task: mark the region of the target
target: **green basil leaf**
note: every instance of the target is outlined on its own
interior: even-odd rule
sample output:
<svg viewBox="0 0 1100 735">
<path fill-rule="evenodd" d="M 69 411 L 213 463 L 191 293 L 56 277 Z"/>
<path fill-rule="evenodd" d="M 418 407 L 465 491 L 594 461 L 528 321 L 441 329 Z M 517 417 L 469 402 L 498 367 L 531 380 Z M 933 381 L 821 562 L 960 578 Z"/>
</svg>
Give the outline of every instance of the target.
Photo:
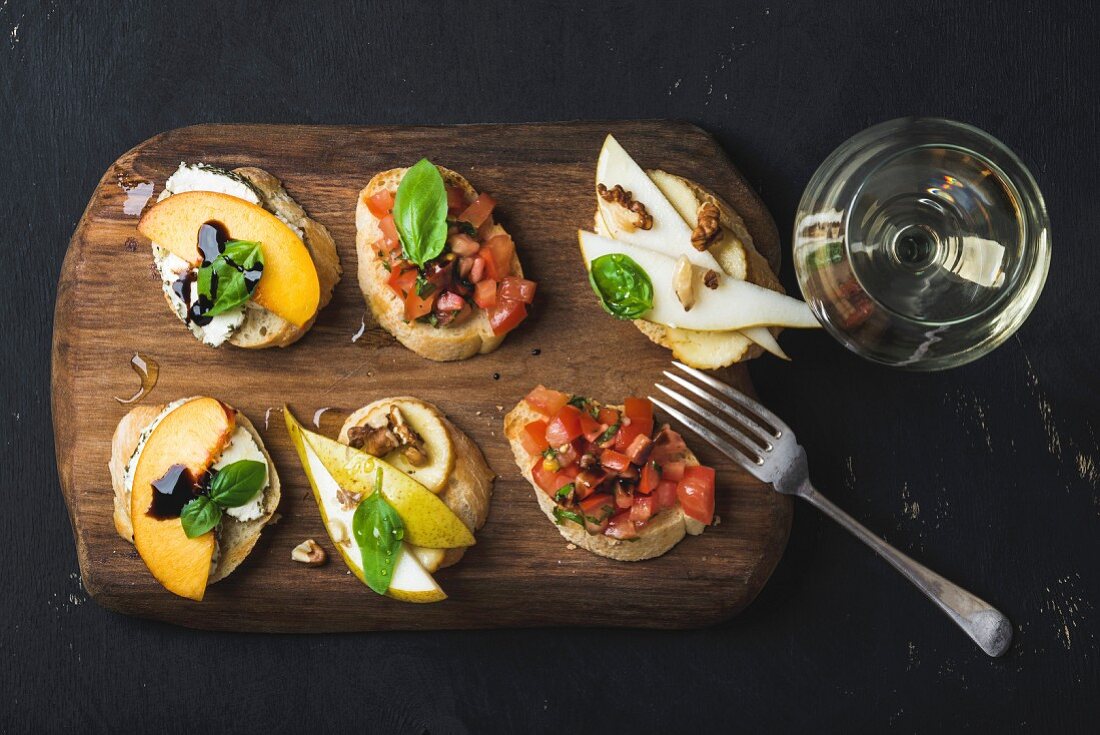
<svg viewBox="0 0 1100 735">
<path fill-rule="evenodd" d="M 470 237 L 476 237 L 478 230 L 471 223 L 464 220 L 450 220 L 447 227 L 454 226 L 462 233 Z"/>
<path fill-rule="evenodd" d="M 207 496 L 198 496 L 186 504 L 181 511 L 180 519 L 184 531 L 188 538 L 195 538 L 201 536 L 211 530 L 220 522 L 222 515 L 222 509 Z"/>
<path fill-rule="evenodd" d="M 653 308 L 653 290 L 652 283 L 647 273 L 630 257 L 624 254 L 612 253 L 598 257 L 590 263 L 589 278 L 590 284 L 598 296 L 604 309 L 613 316 L 622 319 L 635 319 L 642 316 Z"/>
<path fill-rule="evenodd" d="M 583 516 L 578 512 L 566 509 L 556 505 L 553 510 L 553 514 L 558 525 L 562 525 L 567 520 L 571 521 L 581 526 L 585 525 Z"/>
<path fill-rule="evenodd" d="M 555 499 L 559 501 L 563 501 L 569 497 L 571 493 L 573 493 L 575 489 L 575 483 L 569 483 L 559 488 L 555 495 Z"/>
<path fill-rule="evenodd" d="M 361 552 L 365 580 L 370 588 L 378 594 L 385 594 L 389 587 L 404 533 L 404 525 L 399 515 L 386 499 L 382 491 L 382 471 L 379 467 L 376 476 L 374 491 L 362 501 L 356 509 L 353 519 L 353 534 Z"/>
<path fill-rule="evenodd" d="M 599 436 L 596 443 L 601 444 L 611 440 L 619 430 L 621 426 L 621 422 L 616 422 L 608 427 L 608 428 L 604 433 Z"/>
<path fill-rule="evenodd" d="M 211 308 L 204 312 L 204 316 L 215 316 L 226 312 L 246 302 L 259 279 L 249 281 L 245 276 L 246 271 L 263 271 L 263 256 L 260 243 L 254 241 L 230 240 L 225 245 L 223 251 L 214 261 L 199 268 L 197 275 L 198 294 L 213 302 Z"/>
<path fill-rule="evenodd" d="M 422 159 L 405 173 L 396 192 L 393 211 L 394 221 L 405 257 L 419 267 L 442 254 L 447 238 L 447 197 L 443 180 L 437 168 L 426 159 Z"/>
<path fill-rule="evenodd" d="M 265 462 L 250 460 L 242 460 L 232 463 L 218 470 L 211 482 L 209 490 L 210 499 L 222 507 L 232 508 L 242 506 L 251 500 L 262 488 L 267 476 L 267 467 Z"/>
</svg>

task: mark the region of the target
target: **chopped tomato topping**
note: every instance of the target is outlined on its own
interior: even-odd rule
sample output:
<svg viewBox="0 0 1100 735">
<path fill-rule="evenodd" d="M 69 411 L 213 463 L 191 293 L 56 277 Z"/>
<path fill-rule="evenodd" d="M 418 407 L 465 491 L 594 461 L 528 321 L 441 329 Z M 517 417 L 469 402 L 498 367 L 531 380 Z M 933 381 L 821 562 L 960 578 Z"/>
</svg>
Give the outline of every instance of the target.
<svg viewBox="0 0 1100 735">
<path fill-rule="evenodd" d="M 597 420 L 606 426 L 610 426 L 620 422 L 620 415 L 618 411 L 610 408 L 600 408 L 598 413 Z"/>
<path fill-rule="evenodd" d="M 439 296 L 436 308 L 441 311 L 448 311 L 453 312 L 460 311 L 466 304 L 465 300 L 460 296 L 452 291 L 446 291 Z"/>
<path fill-rule="evenodd" d="M 712 522 L 714 511 L 715 472 L 712 468 L 701 466 L 693 466 L 685 468 L 683 479 L 677 484 L 677 496 L 685 515 L 708 525 Z"/>
<path fill-rule="evenodd" d="M 629 423 L 623 422 L 615 438 L 614 448 L 618 451 L 625 453 L 635 439 L 640 435 L 649 436 L 653 429 L 653 424 L 652 420 L 636 419 L 638 420 L 631 420 Z"/>
<path fill-rule="evenodd" d="M 545 439 L 545 433 L 548 422 L 541 420 L 537 420 L 527 424 L 520 432 L 520 440 L 525 450 L 532 455 L 539 455 L 549 447 Z"/>
<path fill-rule="evenodd" d="M 409 265 L 396 265 L 391 270 L 387 283 L 403 301 L 410 292 L 414 291 L 418 273 L 416 267 Z"/>
<path fill-rule="evenodd" d="M 611 518 L 610 523 L 605 532 L 607 536 L 620 539 L 629 539 L 637 537 L 637 529 L 631 519 L 631 510 L 624 510 Z"/>
<path fill-rule="evenodd" d="M 661 480 L 661 475 L 654 462 L 649 462 L 642 469 L 640 476 L 637 492 L 648 495 L 656 490 Z"/>
<path fill-rule="evenodd" d="M 564 472 L 553 471 L 546 469 L 543 458 L 539 456 L 532 467 L 532 475 L 537 486 L 552 497 L 560 488 L 571 483 L 573 479 L 570 475 Z"/>
<path fill-rule="evenodd" d="M 537 284 L 535 282 L 512 276 L 507 276 L 501 281 L 500 288 L 500 298 L 520 301 L 526 304 L 533 304 Z"/>
<path fill-rule="evenodd" d="M 600 464 L 607 469 L 617 473 L 624 471 L 629 467 L 630 463 L 626 455 L 611 449 L 604 449 L 600 456 Z"/>
<path fill-rule="evenodd" d="M 571 405 L 562 406 L 549 423 L 546 432 L 546 439 L 549 445 L 556 448 L 568 444 L 581 435 L 581 412 L 575 407 Z"/>
<path fill-rule="evenodd" d="M 603 481 L 607 477 L 606 473 L 598 468 L 591 468 L 593 469 L 581 470 L 576 477 L 576 491 L 578 499 L 583 499 L 593 493 Z"/>
<path fill-rule="evenodd" d="M 455 254 L 459 256 L 471 256 L 477 254 L 480 248 L 480 243 L 473 238 L 463 233 L 455 233 L 447 237 L 447 243 Z"/>
<path fill-rule="evenodd" d="M 364 197 L 364 202 L 370 211 L 376 218 L 381 219 L 391 214 L 391 212 L 394 206 L 395 192 L 387 191 L 383 191 L 368 197 Z"/>
<path fill-rule="evenodd" d="M 660 465 L 662 479 L 669 480 L 677 482 L 683 478 L 686 465 L 684 461 L 671 461 Z"/>
<path fill-rule="evenodd" d="M 632 506 L 634 499 L 633 494 L 629 492 L 622 482 L 615 484 L 615 489 L 614 496 L 616 506 L 621 509 L 625 509 Z"/>
<path fill-rule="evenodd" d="M 661 480 L 653 496 L 657 499 L 658 509 L 664 509 L 674 507 L 678 504 L 677 489 L 677 483 L 669 480 Z"/>
<path fill-rule="evenodd" d="M 614 512 L 614 501 L 612 495 L 605 493 L 597 493 L 586 498 L 579 503 L 579 507 L 585 519 L 586 529 L 591 533 L 600 533 L 608 527 L 610 517 Z"/>
<path fill-rule="evenodd" d="M 470 204 L 464 209 L 458 217 L 458 219 L 468 222 L 476 228 L 481 226 L 490 216 L 492 211 L 495 206 L 495 200 L 488 194 L 482 193 Z"/>
<path fill-rule="evenodd" d="M 486 263 L 486 272 L 489 277 L 499 281 L 510 274 L 512 261 L 515 251 L 515 246 L 510 236 L 506 234 L 498 234 L 488 239 L 481 248 L 480 254 Z"/>
<path fill-rule="evenodd" d="M 526 307 L 523 302 L 499 299 L 497 305 L 487 310 L 490 326 L 494 335 L 504 335 L 513 329 L 525 319 L 527 315 Z"/>
<path fill-rule="evenodd" d="M 448 208 L 449 213 L 453 215 L 462 212 L 466 209 L 467 205 L 465 194 L 461 188 L 452 186 L 448 186 L 446 189 Z"/>
<path fill-rule="evenodd" d="M 635 495 L 630 514 L 630 520 L 636 524 L 644 523 L 650 519 L 658 510 L 658 505 L 657 498 L 653 496 L 643 496 Z"/>
<path fill-rule="evenodd" d="M 388 214 L 379 220 L 379 227 L 390 249 L 395 248 L 399 243 L 399 235 L 396 228 L 392 214 Z"/>
<path fill-rule="evenodd" d="M 590 442 L 595 440 L 606 428 L 590 415 L 589 413 L 582 411 L 580 419 L 581 431 L 585 438 Z"/>
<path fill-rule="evenodd" d="M 537 411 L 548 417 L 552 417 L 568 403 L 570 395 L 538 385 L 525 398 L 526 402 Z"/>
<path fill-rule="evenodd" d="M 491 279 L 487 279 L 476 282 L 474 294 L 474 299 L 478 306 L 483 309 L 490 309 L 496 306 L 497 302 L 497 282 Z"/>
<path fill-rule="evenodd" d="M 420 296 L 414 287 L 408 294 L 405 299 L 404 307 L 405 319 L 411 321 L 431 313 L 436 294 L 434 291 L 425 297 Z"/>
<path fill-rule="evenodd" d="M 563 468 L 572 467 L 579 455 L 575 447 L 571 444 L 564 444 L 557 448 L 557 458 L 559 465 Z"/>
<path fill-rule="evenodd" d="M 624 414 L 633 421 L 638 420 L 644 420 L 652 422 L 653 416 L 653 407 L 651 402 L 647 398 L 629 397 L 624 400 Z"/>
</svg>

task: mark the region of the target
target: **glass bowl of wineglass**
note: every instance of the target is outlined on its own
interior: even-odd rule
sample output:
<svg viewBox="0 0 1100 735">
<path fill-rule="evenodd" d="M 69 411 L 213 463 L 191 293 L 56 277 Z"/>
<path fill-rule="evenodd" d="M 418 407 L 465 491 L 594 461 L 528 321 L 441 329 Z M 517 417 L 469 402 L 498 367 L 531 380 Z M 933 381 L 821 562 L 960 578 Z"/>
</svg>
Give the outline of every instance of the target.
<svg viewBox="0 0 1100 735">
<path fill-rule="evenodd" d="M 1043 198 L 1032 175 L 1012 151 L 987 133 L 963 123 L 933 118 L 901 118 L 866 129 L 839 146 L 816 171 L 802 196 L 795 222 L 793 249 L 797 276 L 804 297 L 827 330 L 852 351 L 875 362 L 915 370 L 937 370 L 969 363 L 1000 345 L 1020 327 L 1036 303 L 1044 285 L 1050 260 L 1050 226 Z"/>
</svg>

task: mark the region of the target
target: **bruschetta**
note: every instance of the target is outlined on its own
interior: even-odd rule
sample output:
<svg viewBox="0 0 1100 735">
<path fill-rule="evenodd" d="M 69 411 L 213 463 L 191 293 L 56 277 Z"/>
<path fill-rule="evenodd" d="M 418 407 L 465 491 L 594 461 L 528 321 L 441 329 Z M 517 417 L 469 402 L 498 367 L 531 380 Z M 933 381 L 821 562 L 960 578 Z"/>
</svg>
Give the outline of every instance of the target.
<svg viewBox="0 0 1100 735">
<path fill-rule="evenodd" d="M 109 468 L 114 494 L 114 521 L 117 532 L 126 541 L 133 544 L 153 576 L 171 593 L 201 601 L 207 585 L 223 580 L 243 562 L 257 542 L 264 526 L 270 521 L 280 500 L 280 480 L 260 435 L 245 415 L 213 398 L 191 396 L 162 406 L 137 406 L 124 416 L 114 432 Z"/>
<path fill-rule="evenodd" d="M 623 406 L 603 405 L 590 398 L 565 393 L 539 386 L 506 415 L 503 427 L 522 475 L 530 482 L 541 510 L 568 541 L 595 554 L 622 561 L 638 561 L 663 555 L 688 534 L 697 535 L 713 522 L 715 470 L 701 465 L 680 436 L 667 425 L 655 428 L 652 405 L 646 398 L 627 398 Z"/>
<path fill-rule="evenodd" d="M 434 166 L 425 159 L 413 167 L 387 170 L 375 175 L 360 193 L 356 210 L 358 273 L 361 291 L 377 322 L 405 346 L 421 356 L 438 361 L 460 360 L 495 350 L 526 317 L 535 295 L 536 283 L 525 278 L 513 239 L 493 218 L 495 199 L 485 192 L 478 193 L 462 175 L 441 166 Z"/>
<path fill-rule="evenodd" d="M 151 243 L 154 265 L 160 277 L 163 294 L 172 311 L 202 343 L 215 347 L 227 343 L 250 349 L 288 346 L 302 337 L 312 325 L 320 309 L 328 304 L 342 271 L 334 242 L 325 226 L 309 217 L 272 174 L 252 166 L 228 170 L 201 163 L 183 163 L 167 180 L 156 204 L 144 213 L 137 228 Z"/>
</svg>

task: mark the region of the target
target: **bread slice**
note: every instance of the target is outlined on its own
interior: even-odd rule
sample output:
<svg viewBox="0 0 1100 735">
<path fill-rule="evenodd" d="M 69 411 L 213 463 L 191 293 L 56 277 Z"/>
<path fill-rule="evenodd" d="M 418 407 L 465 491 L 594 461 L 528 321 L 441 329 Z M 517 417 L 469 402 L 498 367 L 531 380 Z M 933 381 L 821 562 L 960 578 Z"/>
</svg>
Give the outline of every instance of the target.
<svg viewBox="0 0 1100 735">
<path fill-rule="evenodd" d="M 538 457 L 527 452 L 520 439 L 520 432 L 528 423 L 545 418 L 522 400 L 504 417 L 504 431 L 522 475 L 531 485 L 540 508 L 550 521 L 568 541 L 595 554 L 621 561 L 639 561 L 663 555 L 683 539 L 686 533 L 696 535 L 704 531 L 705 525 L 687 517 L 679 506 L 662 510 L 657 514 L 640 530 L 636 539 L 627 541 L 600 534 L 590 534 L 583 528 L 572 522 L 557 524 L 553 511 L 557 503 L 535 484 L 531 468 Z M 698 460 L 689 448 L 685 461 L 688 466 L 699 465 Z M 608 406 L 621 411 L 622 406 Z"/>
<path fill-rule="evenodd" d="M 743 220 L 733 207 L 720 197 L 691 180 L 660 170 L 651 170 L 646 172 L 663 191 L 670 182 L 686 185 L 696 200 L 693 207 L 676 207 L 691 229 L 696 225 L 698 207 L 707 201 L 718 208 L 722 237 L 708 249 L 728 276 L 740 280 L 745 280 L 780 293 L 786 293 L 767 261 L 757 250 Z M 675 358 L 698 369 L 715 369 L 757 357 L 765 351 L 739 331 L 721 332 L 704 332 L 670 327 L 643 320 L 634 320 L 635 326 L 653 342 L 671 350 Z M 597 234 L 611 237 L 597 210 L 594 227 Z M 772 334 L 779 334 L 780 328 L 771 328 Z M 670 198 L 675 207 L 678 202 Z"/>
<path fill-rule="evenodd" d="M 207 582 L 211 584 L 225 578 L 241 564 L 258 541 L 263 528 L 271 519 L 281 499 L 281 484 L 272 459 L 255 427 L 243 413 L 236 411 L 236 422 L 251 434 L 268 465 L 269 484 L 264 493 L 264 514 L 259 518 L 248 521 L 240 521 L 225 514 L 218 535 L 218 558 Z M 130 495 L 125 486 L 125 468 L 137 448 L 141 433 L 165 409 L 166 405 L 137 406 L 125 415 L 117 426 L 112 439 L 112 453 L 108 464 L 114 493 L 114 524 L 119 535 L 128 542 L 133 543 L 133 529 L 130 514 Z"/>
<path fill-rule="evenodd" d="M 349 444 L 349 428 L 370 424 L 375 425 L 374 418 L 386 415 L 391 407 L 416 404 L 430 411 L 442 422 L 452 443 L 455 456 L 454 466 L 445 486 L 438 494 L 440 498 L 462 521 L 475 534 L 487 521 L 495 474 L 488 465 L 479 447 L 463 432 L 458 428 L 434 405 L 414 397 L 402 396 L 375 401 L 352 413 L 346 420 L 337 439 L 344 444 Z M 465 552 L 465 548 L 446 549 L 440 568 L 452 565 L 459 561 Z"/>
<path fill-rule="evenodd" d="M 330 302 L 334 289 L 343 273 L 335 244 L 326 227 L 307 215 L 301 206 L 290 196 L 277 178 L 263 169 L 252 167 L 241 167 L 232 171 L 250 183 L 261 199 L 261 206 L 279 216 L 286 222 L 302 231 L 302 238 L 317 271 L 320 289 L 318 313 Z M 229 337 L 229 342 L 239 347 L 250 349 L 287 346 L 298 340 L 309 330 L 316 319 L 316 315 L 305 324 L 299 327 L 249 300 L 244 323 Z"/>
<path fill-rule="evenodd" d="M 405 346 L 423 357 L 437 361 L 453 361 L 491 352 L 502 343 L 505 335 L 494 335 L 485 311 L 480 309 L 463 325 L 438 328 L 421 322 L 404 320 L 404 303 L 386 283 L 390 275 L 373 246 L 382 236 L 378 220 L 366 205 L 366 201 L 377 193 L 396 190 L 408 168 L 396 168 L 376 174 L 359 194 L 356 210 L 356 247 L 358 259 L 358 279 L 364 298 L 378 323 Z M 442 166 L 437 166 L 446 185 L 457 187 L 462 190 L 468 203 L 476 198 L 477 192 L 463 176 Z M 514 254 L 510 271 L 521 278 L 523 274 L 518 255 Z M 493 233 L 507 234 L 503 227 L 495 224 Z"/>
</svg>

